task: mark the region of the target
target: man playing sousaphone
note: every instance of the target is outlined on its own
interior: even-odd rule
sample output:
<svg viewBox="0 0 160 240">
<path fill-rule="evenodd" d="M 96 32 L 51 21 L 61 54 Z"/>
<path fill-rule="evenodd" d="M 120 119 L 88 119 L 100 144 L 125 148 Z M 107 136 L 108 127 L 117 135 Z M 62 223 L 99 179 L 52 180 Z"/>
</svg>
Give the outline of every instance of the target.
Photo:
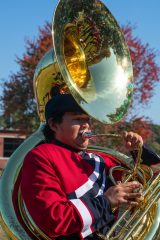
<svg viewBox="0 0 160 240">
<path fill-rule="evenodd" d="M 88 149 L 89 139 L 85 137 L 91 132 L 92 126 L 90 119 L 92 117 L 103 123 L 115 123 L 123 118 L 131 102 L 134 87 L 132 79 L 132 66 L 129 52 L 122 33 L 117 23 L 107 8 L 99 0 L 77 0 L 75 5 L 75 0 L 60 0 L 54 15 L 53 32 L 54 51 L 49 51 L 40 62 L 35 70 L 34 85 L 40 122 L 45 125 L 43 135 L 41 126 L 37 133 L 30 138 L 34 140 L 34 146 L 29 145 L 29 139 L 25 146 L 25 159 L 21 161 L 18 170 L 22 168 L 14 182 L 14 189 L 10 188 L 13 195 L 14 209 L 19 221 L 31 239 L 43 239 L 47 240 L 54 239 L 82 239 L 98 239 L 112 230 L 117 216 L 115 210 L 119 213 L 124 206 L 133 207 L 129 213 L 144 201 L 142 195 L 148 191 L 144 187 L 141 193 L 143 182 L 136 178 L 132 178 L 125 182 L 118 177 L 119 183 L 114 186 L 109 176 L 109 170 L 118 163 L 114 154 Z M 137 151 L 141 146 L 143 163 L 148 165 L 159 163 L 160 158 L 144 146 L 141 136 L 132 132 L 125 132 L 123 136 L 124 143 L 137 161 Z M 123 236 L 117 240 L 137 239 L 145 227 L 141 226 L 136 236 L 127 238 L 128 230 L 123 232 Z M 19 239 L 27 239 L 23 234 L 20 227 L 15 228 L 18 233 Z M 39 143 L 38 133 L 46 137 L 44 142 Z M 11 213 L 7 219 L 12 226 L 13 212 L 11 207 Z M 142 177 L 149 168 L 139 172 Z M 153 224 L 153 219 L 149 211 L 148 217 Z M 152 189 L 160 192 L 153 184 Z M 138 224 L 139 216 L 133 222 Z M 157 235 L 158 226 L 153 232 Z M 158 193 L 156 197 L 155 203 L 159 197 Z M 115 235 L 119 233 L 116 228 Z M 142 212 L 142 221 L 144 216 Z"/>
<path fill-rule="evenodd" d="M 136 206 L 139 202 L 139 198 L 143 195 L 140 190 L 142 185 L 134 180 L 126 183 L 120 183 L 116 186 L 112 186 L 111 182 L 107 176 L 109 168 L 116 165 L 116 159 L 112 156 L 108 154 L 97 153 L 87 150 L 89 140 L 83 137 L 83 132 L 91 132 L 92 125 L 89 117 L 79 106 L 70 94 L 60 94 L 56 91 L 53 98 L 47 104 L 45 109 L 46 125 L 44 132 L 46 138 L 45 142 L 35 147 L 26 155 L 22 169 L 20 185 L 23 200 L 26 208 L 30 216 L 39 229 L 48 237 L 43 239 L 99 239 L 96 233 L 97 231 L 105 235 L 116 219 L 111 209 L 123 204 Z M 138 134 L 131 132 L 126 132 L 123 137 L 126 146 L 130 151 L 134 151 L 138 149 L 139 145 L 143 145 L 143 140 Z M 143 152 L 142 157 L 145 164 L 151 164 L 160 162 L 160 158 L 150 150 L 143 146 Z M 32 239 L 37 239 L 30 233 L 28 233 Z M 22 223 L 23 221 L 18 213 L 18 217 Z"/>
</svg>

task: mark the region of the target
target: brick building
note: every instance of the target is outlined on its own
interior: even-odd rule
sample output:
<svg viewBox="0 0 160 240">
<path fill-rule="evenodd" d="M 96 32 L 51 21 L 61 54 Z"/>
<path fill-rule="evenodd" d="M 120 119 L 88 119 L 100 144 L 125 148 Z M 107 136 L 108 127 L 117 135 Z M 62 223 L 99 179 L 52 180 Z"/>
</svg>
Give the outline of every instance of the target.
<svg viewBox="0 0 160 240">
<path fill-rule="evenodd" d="M 0 130 L 0 170 L 4 168 L 5 165 L 7 160 L 18 146 L 23 142 L 26 137 L 26 136 L 19 131 L 17 130 L 9 130 L 11 129 L 6 130 L 2 129 L 4 130 Z"/>
</svg>

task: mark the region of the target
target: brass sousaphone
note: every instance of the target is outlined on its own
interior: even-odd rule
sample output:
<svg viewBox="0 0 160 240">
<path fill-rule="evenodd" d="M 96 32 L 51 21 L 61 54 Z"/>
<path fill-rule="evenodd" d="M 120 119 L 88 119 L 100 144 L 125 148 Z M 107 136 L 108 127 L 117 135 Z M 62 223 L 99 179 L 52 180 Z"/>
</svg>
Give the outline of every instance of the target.
<svg viewBox="0 0 160 240">
<path fill-rule="evenodd" d="M 121 120 L 126 113 L 131 101 L 133 92 L 133 81 L 132 66 L 129 52 L 122 33 L 116 21 L 103 3 L 98 0 L 60 0 L 56 9 L 53 20 L 53 40 L 54 50 L 50 50 L 42 59 L 36 68 L 34 80 L 34 86 L 40 120 L 41 123 L 39 129 L 23 142 L 10 158 L 0 180 L 0 217 L 1 225 L 9 239 L 16 240 L 43 239 L 50 240 L 36 225 L 33 221 L 28 212 L 23 201 L 20 190 L 18 193 L 18 200 L 17 205 L 25 226 L 25 229 L 17 218 L 12 200 L 12 194 L 14 190 L 15 183 L 20 175 L 24 157 L 28 151 L 44 139 L 42 130 L 45 123 L 44 114 L 45 105 L 51 97 L 52 90 L 55 86 L 59 87 L 62 94 L 70 92 L 81 107 L 92 117 L 103 123 L 112 124 Z M 156 240 L 160 239 L 160 220 L 159 216 L 160 210 L 159 192 L 160 192 L 159 175 L 153 180 L 151 170 L 141 171 L 139 167 L 136 174 L 145 178 L 145 173 L 149 171 L 146 178 L 145 191 L 147 192 L 145 201 L 140 207 L 140 211 L 134 211 L 135 216 L 132 216 L 131 211 L 125 212 L 123 219 L 118 220 L 116 224 L 106 236 L 101 236 L 102 239 L 124 239 L 141 240 L 146 239 L 151 240 Z M 94 147 L 93 150 L 109 153 L 119 159 L 118 164 L 121 163 L 126 166 L 126 169 L 132 171 L 133 165 L 131 158 L 115 151 L 99 147 Z M 124 224 L 126 215 L 131 214 L 130 218 L 131 220 L 129 225 Z M 147 199 L 149 199 L 150 205 L 146 205 Z M 138 221 L 138 227 L 134 222 Z"/>
</svg>

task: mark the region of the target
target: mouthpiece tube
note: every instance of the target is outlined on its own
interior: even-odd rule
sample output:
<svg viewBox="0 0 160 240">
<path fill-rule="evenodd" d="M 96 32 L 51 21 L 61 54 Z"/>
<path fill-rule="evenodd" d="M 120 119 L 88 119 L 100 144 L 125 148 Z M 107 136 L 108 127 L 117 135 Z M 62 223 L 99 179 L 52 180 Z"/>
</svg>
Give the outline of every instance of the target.
<svg viewBox="0 0 160 240">
<path fill-rule="evenodd" d="M 83 132 L 82 135 L 82 137 L 86 139 L 90 139 L 96 137 L 97 135 L 92 132 Z"/>
<path fill-rule="evenodd" d="M 82 137 L 85 139 L 89 139 L 103 136 L 112 137 L 121 137 L 121 135 L 117 134 L 113 134 L 107 133 L 109 134 L 105 133 L 107 134 L 96 134 L 92 132 L 82 132 Z"/>
</svg>

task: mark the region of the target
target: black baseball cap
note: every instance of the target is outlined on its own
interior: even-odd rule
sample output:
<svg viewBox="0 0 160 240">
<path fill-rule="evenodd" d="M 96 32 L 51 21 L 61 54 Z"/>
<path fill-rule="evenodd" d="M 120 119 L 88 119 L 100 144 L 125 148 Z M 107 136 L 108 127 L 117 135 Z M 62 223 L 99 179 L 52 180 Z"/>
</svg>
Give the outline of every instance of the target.
<svg viewBox="0 0 160 240">
<path fill-rule="evenodd" d="M 52 96 L 54 97 L 48 101 L 45 108 L 45 114 L 46 122 L 47 122 L 49 118 L 55 118 L 53 117 L 57 114 L 68 112 L 72 112 L 85 113 L 85 112 L 77 103 L 71 94 L 57 94 L 56 96 Z"/>
</svg>

